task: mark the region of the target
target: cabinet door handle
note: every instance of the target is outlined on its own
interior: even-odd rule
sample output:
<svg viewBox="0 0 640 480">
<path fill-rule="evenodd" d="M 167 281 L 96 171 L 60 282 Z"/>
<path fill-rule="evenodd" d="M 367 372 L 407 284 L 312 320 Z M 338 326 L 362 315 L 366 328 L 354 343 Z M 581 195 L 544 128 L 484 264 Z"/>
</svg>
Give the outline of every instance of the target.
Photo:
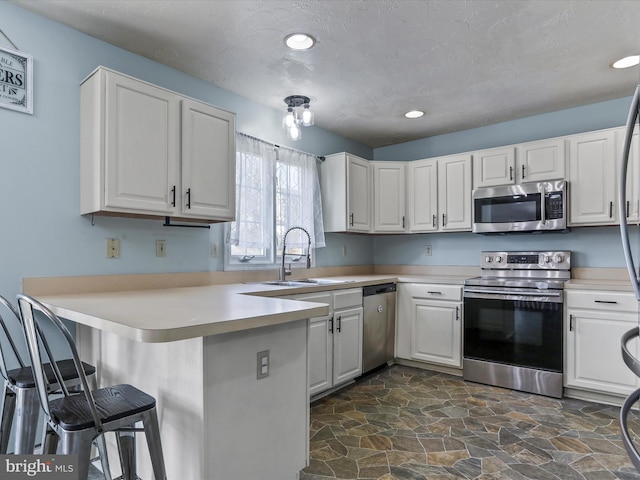
<svg viewBox="0 0 640 480">
<path fill-rule="evenodd" d="M 619 302 L 615 301 L 611 301 L 599 300 L 594 300 L 595 303 L 608 304 L 616 304 Z"/>
<path fill-rule="evenodd" d="M 337 321 L 337 323 L 336 328 L 337 332 L 341 332 L 341 316 L 338 316 Z"/>
<path fill-rule="evenodd" d="M 613 203 L 611 200 L 609 203 L 609 217 L 612 218 L 613 218 Z"/>
<path fill-rule="evenodd" d="M 572 331 L 573 331 L 573 315 L 570 315 L 569 318 L 569 330 Z"/>
<path fill-rule="evenodd" d="M 405 216 L 403 216 L 402 219 L 402 227 L 404 230 L 405 226 Z"/>
<path fill-rule="evenodd" d="M 630 207 L 630 203 L 627 199 L 626 206 L 626 215 L 627 219 L 629 217 Z"/>
<path fill-rule="evenodd" d="M 171 206 L 174 207 L 176 206 L 176 186 L 174 185 L 171 190 L 172 196 Z"/>
<path fill-rule="evenodd" d="M 442 226 L 445 227 L 446 225 L 446 217 L 444 213 L 442 215 Z"/>
<path fill-rule="evenodd" d="M 354 226 L 354 215 L 352 212 L 350 215 L 350 226 Z"/>
<path fill-rule="evenodd" d="M 191 208 L 191 190 L 192 189 L 188 188 L 186 193 L 187 197 L 187 202 L 186 206 L 188 210 L 189 209 Z"/>
<path fill-rule="evenodd" d="M 460 319 L 459 311 L 459 307 L 457 305 L 456 308 L 456 321 L 459 321 Z"/>
<path fill-rule="evenodd" d="M 522 178 L 524 181 L 525 177 L 525 165 L 522 165 Z"/>
<path fill-rule="evenodd" d="M 428 294 L 441 295 L 442 295 L 442 292 L 438 291 L 427 291 Z"/>
<path fill-rule="evenodd" d="M 334 318 L 332 315 L 329 320 L 329 332 L 332 333 L 333 333 L 334 329 Z"/>
<path fill-rule="evenodd" d="M 436 214 L 433 214 L 432 223 L 432 225 L 435 229 L 436 225 L 436 221 L 437 217 Z"/>
<path fill-rule="evenodd" d="M 513 168 L 511 165 L 509 168 L 509 175 L 511 182 L 513 179 Z"/>
</svg>

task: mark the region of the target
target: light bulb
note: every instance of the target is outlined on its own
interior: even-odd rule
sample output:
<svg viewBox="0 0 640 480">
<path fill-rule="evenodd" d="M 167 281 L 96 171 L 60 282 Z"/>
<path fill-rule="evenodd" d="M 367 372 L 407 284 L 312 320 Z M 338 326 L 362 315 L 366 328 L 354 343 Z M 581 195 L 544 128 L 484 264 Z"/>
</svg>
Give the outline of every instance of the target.
<svg viewBox="0 0 640 480">
<path fill-rule="evenodd" d="M 314 117 L 313 112 L 309 109 L 309 104 L 305 104 L 304 109 L 302 115 L 302 122 L 304 126 L 310 126 L 314 124 Z"/>
<path fill-rule="evenodd" d="M 284 121 L 285 126 L 288 128 L 295 124 L 296 119 L 294 113 L 293 108 L 289 107 L 286 112 L 285 114 Z"/>
<path fill-rule="evenodd" d="M 301 130 L 297 123 L 295 121 L 287 130 L 289 138 L 292 140 L 299 140 L 301 137 Z"/>
</svg>

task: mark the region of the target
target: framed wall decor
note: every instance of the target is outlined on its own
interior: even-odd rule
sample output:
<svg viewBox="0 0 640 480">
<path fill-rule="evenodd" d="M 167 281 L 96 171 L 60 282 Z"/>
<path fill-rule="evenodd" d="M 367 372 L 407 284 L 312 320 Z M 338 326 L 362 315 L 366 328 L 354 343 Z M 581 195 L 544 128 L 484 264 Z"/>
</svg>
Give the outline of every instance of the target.
<svg viewBox="0 0 640 480">
<path fill-rule="evenodd" d="M 0 107 L 6 108 L 30 114 L 33 114 L 33 57 L 22 52 L 4 47 L 0 47 Z"/>
</svg>

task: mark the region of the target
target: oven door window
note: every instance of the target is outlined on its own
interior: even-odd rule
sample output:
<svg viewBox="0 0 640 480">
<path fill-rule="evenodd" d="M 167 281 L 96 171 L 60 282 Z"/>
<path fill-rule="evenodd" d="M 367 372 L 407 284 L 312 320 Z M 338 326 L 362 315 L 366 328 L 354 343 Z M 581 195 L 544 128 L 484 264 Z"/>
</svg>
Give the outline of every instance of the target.
<svg viewBox="0 0 640 480">
<path fill-rule="evenodd" d="M 475 199 L 474 207 L 475 209 L 475 223 L 507 223 L 532 222 L 541 220 L 541 193 L 535 194 Z"/>
<path fill-rule="evenodd" d="M 562 304 L 533 301 L 478 298 L 465 298 L 464 341 L 464 357 L 468 358 L 538 369 L 562 372 Z"/>
</svg>

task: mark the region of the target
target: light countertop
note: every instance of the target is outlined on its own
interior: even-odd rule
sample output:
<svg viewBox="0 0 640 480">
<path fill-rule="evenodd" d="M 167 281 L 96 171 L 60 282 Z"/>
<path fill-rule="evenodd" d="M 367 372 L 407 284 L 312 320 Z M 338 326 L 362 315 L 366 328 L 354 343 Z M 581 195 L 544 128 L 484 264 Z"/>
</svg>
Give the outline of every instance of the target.
<svg viewBox="0 0 640 480">
<path fill-rule="evenodd" d="M 628 292 L 633 293 L 633 289 L 629 280 L 596 279 L 571 279 L 565 283 L 565 289 L 569 290 L 573 289 L 588 290 L 613 291 Z"/>
<path fill-rule="evenodd" d="M 331 285 L 295 287 L 247 283 L 111 292 L 52 295 L 37 295 L 38 299 L 50 308 L 59 316 L 81 324 L 120 335 L 139 342 L 158 343 L 221 334 L 279 324 L 327 314 L 329 310 L 325 305 L 276 297 L 318 291 L 360 287 L 388 282 L 441 283 L 463 285 L 466 277 L 429 275 L 371 275 L 331 277 L 348 282 Z"/>
</svg>

